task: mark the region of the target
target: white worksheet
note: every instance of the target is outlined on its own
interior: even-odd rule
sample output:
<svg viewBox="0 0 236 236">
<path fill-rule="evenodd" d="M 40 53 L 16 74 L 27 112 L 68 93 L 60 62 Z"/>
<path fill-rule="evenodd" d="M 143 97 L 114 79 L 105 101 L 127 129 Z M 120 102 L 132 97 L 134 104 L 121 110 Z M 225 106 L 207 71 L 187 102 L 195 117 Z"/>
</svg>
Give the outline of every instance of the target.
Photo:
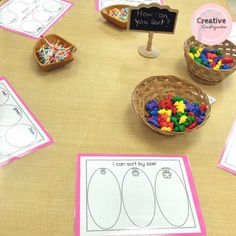
<svg viewBox="0 0 236 236">
<path fill-rule="evenodd" d="M 30 111 L 5 78 L 0 77 L 0 166 L 2 166 L 41 148 L 54 142 L 50 136 L 42 126 L 36 119 Z"/>
<path fill-rule="evenodd" d="M 72 3 L 62 0 L 10 0 L 3 4 L 0 8 L 0 27 L 23 35 L 33 38 L 37 39 L 48 31 L 64 14 L 68 12 L 73 5 Z"/>
<path fill-rule="evenodd" d="M 216 101 L 217 100 L 213 97 L 209 95 L 207 95 L 210 103 L 212 106 Z"/>
<path fill-rule="evenodd" d="M 228 40 L 229 40 L 235 44 L 236 46 L 236 22 L 233 22 L 232 26 L 232 30 L 228 38 Z"/>
<path fill-rule="evenodd" d="M 234 174 L 236 174 L 236 121 L 235 121 L 228 137 L 222 154 L 220 160 L 218 164 L 219 167 Z"/>
<path fill-rule="evenodd" d="M 163 0 L 96 0 L 96 7 L 97 11 L 99 11 L 104 8 L 112 5 L 122 4 L 129 5 L 134 5 L 134 6 L 138 5 L 142 3 L 147 4 L 156 3 L 163 4 Z"/>
<path fill-rule="evenodd" d="M 76 213 L 75 219 L 76 229 L 75 236 L 93 236 L 116 235 L 201 235 L 206 235 L 206 231 L 189 164 L 187 156 L 154 156 L 132 155 L 103 155 L 79 154 L 77 160 Z"/>
</svg>

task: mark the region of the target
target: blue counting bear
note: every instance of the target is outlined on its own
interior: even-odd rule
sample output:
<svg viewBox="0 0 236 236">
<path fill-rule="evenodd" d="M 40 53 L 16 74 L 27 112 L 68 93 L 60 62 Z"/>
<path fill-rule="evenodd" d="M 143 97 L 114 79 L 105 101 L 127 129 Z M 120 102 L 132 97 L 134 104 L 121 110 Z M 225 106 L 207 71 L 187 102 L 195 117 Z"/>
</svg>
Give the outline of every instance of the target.
<svg viewBox="0 0 236 236">
<path fill-rule="evenodd" d="M 154 100 L 149 101 L 145 106 L 146 109 L 149 113 L 152 112 L 153 109 L 156 108 L 156 113 L 158 109 L 158 106 L 157 101 L 153 99 Z"/>
<path fill-rule="evenodd" d="M 154 126 L 159 128 L 160 127 L 158 121 L 154 118 L 152 117 L 147 120 L 148 122 L 149 123 L 153 125 L 154 125 Z"/>
</svg>

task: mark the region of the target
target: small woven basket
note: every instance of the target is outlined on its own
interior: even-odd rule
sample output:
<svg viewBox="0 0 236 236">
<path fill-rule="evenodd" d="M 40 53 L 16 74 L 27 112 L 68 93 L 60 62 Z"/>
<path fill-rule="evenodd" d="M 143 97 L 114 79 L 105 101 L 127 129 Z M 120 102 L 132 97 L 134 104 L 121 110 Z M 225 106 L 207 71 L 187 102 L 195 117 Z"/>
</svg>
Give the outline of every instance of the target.
<svg viewBox="0 0 236 236">
<path fill-rule="evenodd" d="M 236 69 L 236 47 L 231 41 L 227 40 L 226 40 L 222 43 L 218 45 L 210 46 L 205 45 L 196 40 L 194 36 L 192 36 L 184 42 L 184 53 L 188 71 L 191 78 L 198 82 L 211 85 L 212 84 L 216 84 L 223 80 L 232 74 Z M 194 61 L 189 55 L 190 48 L 192 48 L 193 47 L 201 47 L 211 49 L 217 49 L 221 50 L 224 56 L 229 56 L 234 58 L 234 64 L 232 68 L 231 69 L 219 70 L 214 70 Z"/>
<path fill-rule="evenodd" d="M 132 103 L 135 111 L 149 128 L 162 134 L 170 136 L 179 135 L 193 131 L 199 128 L 205 124 L 210 115 L 211 107 L 207 94 L 202 91 L 199 87 L 187 81 L 171 75 L 165 76 L 153 76 L 146 79 L 141 82 L 136 86 L 134 91 L 132 95 Z M 146 119 L 149 115 L 144 106 L 151 100 L 156 98 L 157 102 L 165 99 L 169 95 L 178 96 L 186 99 L 192 102 L 205 103 L 207 108 L 205 118 L 202 123 L 191 130 L 187 131 L 179 132 L 170 132 L 164 131 L 148 123 Z"/>
</svg>

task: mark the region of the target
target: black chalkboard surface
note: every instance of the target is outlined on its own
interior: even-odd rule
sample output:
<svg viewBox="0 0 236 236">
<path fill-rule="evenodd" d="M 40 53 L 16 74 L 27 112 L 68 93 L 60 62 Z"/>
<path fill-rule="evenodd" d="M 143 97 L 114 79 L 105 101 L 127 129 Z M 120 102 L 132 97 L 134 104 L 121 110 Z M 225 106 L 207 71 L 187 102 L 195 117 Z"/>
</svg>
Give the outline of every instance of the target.
<svg viewBox="0 0 236 236">
<path fill-rule="evenodd" d="M 170 33 L 174 33 L 178 14 L 178 10 L 172 9 L 168 6 L 164 6 L 154 3 L 148 5 L 142 4 L 136 7 L 131 7 L 129 8 L 129 12 L 128 29 L 133 30 L 143 31 L 154 32 Z"/>
</svg>

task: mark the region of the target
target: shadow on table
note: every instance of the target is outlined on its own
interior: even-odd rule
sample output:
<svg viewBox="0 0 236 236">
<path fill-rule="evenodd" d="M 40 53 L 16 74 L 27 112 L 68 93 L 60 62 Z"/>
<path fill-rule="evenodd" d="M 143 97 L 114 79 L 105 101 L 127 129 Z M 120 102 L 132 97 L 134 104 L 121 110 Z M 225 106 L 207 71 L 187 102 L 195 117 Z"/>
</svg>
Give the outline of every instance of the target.
<svg viewBox="0 0 236 236">
<path fill-rule="evenodd" d="M 76 55 L 75 57 L 74 55 L 74 59 L 72 62 L 61 67 L 50 71 L 43 71 L 38 64 L 34 61 L 32 63 L 35 73 L 37 73 L 38 76 L 43 79 L 47 79 L 51 81 L 55 81 L 60 80 L 63 78 L 65 78 L 66 79 L 74 76 L 76 71 L 78 71 L 74 68 L 79 67 L 80 61 L 80 59 L 78 55 Z"/>
</svg>

